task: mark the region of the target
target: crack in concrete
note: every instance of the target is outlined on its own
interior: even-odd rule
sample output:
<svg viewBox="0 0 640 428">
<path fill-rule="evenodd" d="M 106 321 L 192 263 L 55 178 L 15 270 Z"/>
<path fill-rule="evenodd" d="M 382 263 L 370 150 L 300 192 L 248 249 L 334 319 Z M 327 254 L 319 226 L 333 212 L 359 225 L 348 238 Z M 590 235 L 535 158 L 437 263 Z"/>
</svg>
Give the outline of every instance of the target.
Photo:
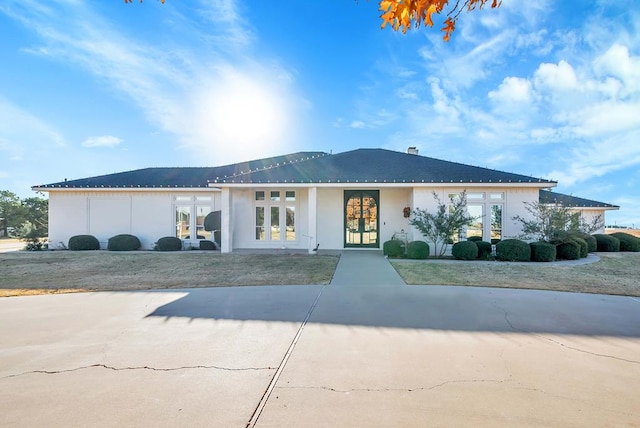
<svg viewBox="0 0 640 428">
<path fill-rule="evenodd" d="M 559 341 L 543 335 L 526 330 L 518 328 L 513 325 L 510 320 L 508 311 L 494 303 L 493 305 L 504 313 L 504 317 L 505 321 L 512 330 L 533 335 L 534 336 L 538 337 L 567 349 L 586 354 L 599 357 L 612 359 L 633 364 L 640 364 L 640 361 L 627 359 L 620 357 L 588 351 L 583 349 L 567 345 Z"/>
<path fill-rule="evenodd" d="M 529 387 L 521 386 L 516 389 L 519 389 L 539 393 L 553 398 L 582 403 L 586 404 L 590 407 L 616 414 L 620 415 L 629 416 L 633 416 L 633 414 L 599 406 L 596 402 L 584 399 L 574 397 L 570 397 L 561 395 L 553 394 L 541 389 Z"/>
<path fill-rule="evenodd" d="M 199 365 L 162 368 L 147 366 L 119 367 L 110 366 L 105 364 L 94 364 L 70 369 L 58 370 L 36 370 L 13 374 L 1 377 L 0 379 L 5 379 L 19 377 L 31 374 L 38 374 L 53 375 L 73 372 L 95 368 L 101 368 L 114 371 L 124 371 L 145 370 L 161 372 L 167 372 L 185 370 L 210 369 L 228 371 L 251 371 L 274 370 L 276 369 L 272 367 L 258 367 L 236 368 L 225 367 L 210 365 Z"/>
<path fill-rule="evenodd" d="M 366 388 L 340 389 L 324 386 L 276 386 L 276 389 L 307 389 L 324 390 L 341 393 L 362 392 L 409 392 L 430 391 L 452 384 L 462 384 L 485 383 L 495 383 L 497 384 L 510 382 L 514 381 L 510 378 L 508 379 L 500 379 L 496 380 L 488 379 L 480 379 L 458 380 L 448 381 L 428 387 L 404 388 Z"/>
</svg>

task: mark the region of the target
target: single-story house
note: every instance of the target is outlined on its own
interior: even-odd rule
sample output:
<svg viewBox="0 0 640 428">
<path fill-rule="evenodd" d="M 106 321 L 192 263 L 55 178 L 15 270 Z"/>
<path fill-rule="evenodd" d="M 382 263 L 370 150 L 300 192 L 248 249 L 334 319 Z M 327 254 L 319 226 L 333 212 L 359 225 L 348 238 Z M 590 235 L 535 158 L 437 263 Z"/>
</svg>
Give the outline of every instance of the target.
<svg viewBox="0 0 640 428">
<path fill-rule="evenodd" d="M 363 248 L 381 248 L 383 242 L 403 233 L 410 240 L 424 239 L 410 224 L 405 212 L 415 208 L 432 210 L 438 207 L 433 192 L 444 202 L 452 195 L 467 191 L 469 213 L 480 219 L 465 232 L 467 236 L 481 235 L 484 239 L 514 237 L 520 234 L 520 224 L 512 220 L 514 216 L 528 216 L 524 202 L 560 199 L 594 216 L 619 207 L 549 192 L 558 183 L 554 181 L 421 156 L 414 147 L 406 153 L 380 149 L 361 149 L 334 154 L 319 152 L 302 152 L 217 167 L 150 168 L 36 186 L 32 189 L 49 193 L 49 239 L 51 248 L 63 248 L 71 236 L 82 234 L 95 235 L 104 247 L 109 237 L 123 233 L 137 235 L 144 248 L 151 249 L 159 238 L 174 235 L 195 248 L 202 239 L 217 240 L 222 252 L 231 252 L 237 249 L 295 249 L 299 250 Z M 205 226 L 212 213 L 218 216 L 215 229 Z"/>
</svg>

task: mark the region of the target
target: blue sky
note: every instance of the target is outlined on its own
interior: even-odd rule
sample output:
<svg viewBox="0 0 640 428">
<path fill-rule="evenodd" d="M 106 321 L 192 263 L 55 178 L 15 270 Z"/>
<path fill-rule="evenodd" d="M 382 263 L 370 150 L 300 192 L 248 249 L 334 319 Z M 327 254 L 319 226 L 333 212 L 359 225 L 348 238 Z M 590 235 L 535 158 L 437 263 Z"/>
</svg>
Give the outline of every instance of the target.
<svg viewBox="0 0 640 428">
<path fill-rule="evenodd" d="M 556 191 L 618 205 L 622 210 L 607 213 L 607 223 L 640 226 L 640 3 L 636 0 L 589 1 L 503 0 L 502 8 L 462 14 L 451 42 L 445 44 L 438 29 L 421 28 L 404 34 L 381 29 L 377 1 L 254 1 L 172 0 L 127 4 L 120 0 L 1 0 L 0 11 L 0 186 L 23 197 L 32 196 L 30 186 L 154 166 L 211 166 L 304 150 L 340 152 L 363 147 L 380 147 L 401 151 L 416 145 L 423 155 L 559 181 Z"/>
</svg>

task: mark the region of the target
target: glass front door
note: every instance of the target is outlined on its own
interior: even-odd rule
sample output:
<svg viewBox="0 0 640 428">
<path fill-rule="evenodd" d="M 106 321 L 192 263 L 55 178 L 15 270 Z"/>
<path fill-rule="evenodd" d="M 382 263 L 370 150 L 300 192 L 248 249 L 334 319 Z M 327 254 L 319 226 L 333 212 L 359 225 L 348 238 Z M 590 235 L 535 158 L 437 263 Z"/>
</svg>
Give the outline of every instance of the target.
<svg viewBox="0 0 640 428">
<path fill-rule="evenodd" d="M 345 191 L 344 196 L 345 205 L 344 214 L 345 231 L 344 240 L 345 247 L 368 247 L 379 248 L 379 240 L 378 236 L 379 222 L 378 203 L 379 195 L 379 191 L 367 190 L 369 191 Z"/>
</svg>

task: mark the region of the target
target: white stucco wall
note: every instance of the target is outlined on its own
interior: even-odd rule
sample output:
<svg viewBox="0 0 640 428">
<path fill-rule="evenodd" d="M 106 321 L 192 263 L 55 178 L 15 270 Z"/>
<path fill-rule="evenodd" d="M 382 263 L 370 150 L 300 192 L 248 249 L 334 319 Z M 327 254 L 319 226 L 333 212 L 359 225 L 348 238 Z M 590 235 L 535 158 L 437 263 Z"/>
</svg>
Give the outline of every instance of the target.
<svg viewBox="0 0 640 428">
<path fill-rule="evenodd" d="M 413 204 L 412 208 L 418 208 L 427 210 L 433 212 L 437 209 L 438 203 L 433 196 L 433 191 L 437 194 L 441 202 L 445 203 L 449 201 L 448 195 L 452 193 L 460 193 L 465 190 L 469 193 L 482 193 L 486 196 L 481 200 L 476 200 L 468 199 L 468 204 L 473 204 L 484 205 L 485 225 L 487 225 L 489 221 L 485 218 L 490 215 L 488 210 L 491 204 L 503 204 L 503 224 L 502 235 L 503 239 L 510 238 L 514 238 L 520 235 L 522 231 L 521 224 L 512 219 L 516 216 L 521 216 L 526 218 L 530 215 L 526 210 L 525 202 L 534 202 L 538 200 L 538 188 L 485 187 L 474 187 L 470 188 L 460 187 L 442 187 L 438 188 L 422 187 L 418 187 L 413 190 Z M 490 193 L 503 193 L 504 197 L 502 200 L 489 198 Z M 424 238 L 418 231 L 413 228 L 413 235 L 415 240 L 423 240 Z M 489 230 L 487 226 L 485 226 L 485 233 L 487 236 Z"/>
<path fill-rule="evenodd" d="M 176 195 L 186 195 L 195 196 L 196 193 L 181 192 L 100 191 L 96 192 L 67 191 L 49 191 L 49 239 L 51 248 L 62 248 L 66 246 L 70 237 L 81 234 L 92 234 L 99 240 L 102 248 L 106 248 L 107 241 L 111 237 L 122 233 L 133 234 L 139 238 L 144 249 L 152 249 L 156 241 L 162 236 L 175 236 L 175 204 L 174 199 Z M 212 211 L 220 208 L 220 192 L 215 192 L 197 193 L 212 196 Z"/>
</svg>

